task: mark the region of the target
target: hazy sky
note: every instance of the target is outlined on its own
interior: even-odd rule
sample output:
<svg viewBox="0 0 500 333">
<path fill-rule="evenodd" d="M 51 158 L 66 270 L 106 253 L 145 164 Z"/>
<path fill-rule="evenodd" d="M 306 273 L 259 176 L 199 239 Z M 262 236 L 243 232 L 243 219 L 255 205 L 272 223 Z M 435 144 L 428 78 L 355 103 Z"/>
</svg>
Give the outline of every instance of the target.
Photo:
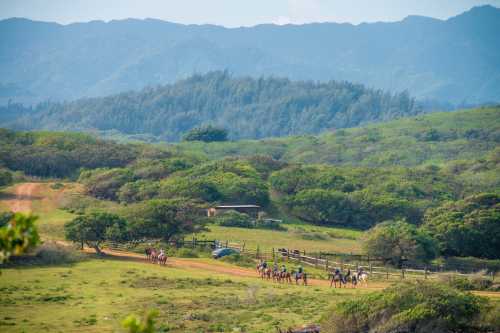
<svg viewBox="0 0 500 333">
<path fill-rule="evenodd" d="M 297 23 L 322 22 L 326 21 L 358 23 L 380 21 L 397 21 L 409 15 L 422 15 L 445 19 L 454 16 L 475 6 L 487 4 L 500 7 L 500 0 L 483 1 L 477 0 L 0 0 L 0 19 L 12 17 L 23 17 L 38 20 L 68 23 L 95 20 L 106 20 L 131 18 L 156 18 L 169 21 L 190 24 L 212 23 L 229 27 L 254 25 L 262 23 Z"/>
</svg>

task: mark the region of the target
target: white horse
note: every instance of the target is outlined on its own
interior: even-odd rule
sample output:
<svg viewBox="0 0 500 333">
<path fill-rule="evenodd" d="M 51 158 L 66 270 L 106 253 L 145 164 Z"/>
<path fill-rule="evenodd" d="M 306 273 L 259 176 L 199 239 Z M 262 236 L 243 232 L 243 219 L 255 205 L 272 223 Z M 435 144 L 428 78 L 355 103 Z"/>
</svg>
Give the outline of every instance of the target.
<svg viewBox="0 0 500 333">
<path fill-rule="evenodd" d="M 364 272 L 363 272 L 358 275 L 358 284 L 359 282 L 360 286 L 365 285 L 367 288 L 368 284 L 368 277 L 369 277 L 368 273 Z"/>
</svg>

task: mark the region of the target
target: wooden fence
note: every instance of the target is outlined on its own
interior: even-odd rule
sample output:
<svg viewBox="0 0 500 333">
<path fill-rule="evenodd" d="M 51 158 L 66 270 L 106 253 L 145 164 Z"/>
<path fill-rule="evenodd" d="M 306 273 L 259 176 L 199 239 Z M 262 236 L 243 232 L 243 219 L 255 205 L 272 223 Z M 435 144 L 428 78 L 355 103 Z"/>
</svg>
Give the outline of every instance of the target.
<svg viewBox="0 0 500 333">
<path fill-rule="evenodd" d="M 380 265 L 382 259 L 362 255 L 325 252 L 311 252 L 308 256 L 305 250 L 300 251 L 296 250 L 282 249 L 261 250 L 259 246 L 255 248 L 249 248 L 243 243 L 227 241 L 213 240 L 200 240 L 194 238 L 174 241 L 168 245 L 178 248 L 199 248 L 208 250 L 225 247 L 235 249 L 245 255 L 253 257 L 258 260 L 294 262 L 298 264 L 314 267 L 317 271 L 324 271 L 326 274 L 311 274 L 310 276 L 314 278 L 326 278 L 338 268 L 344 271 L 348 269 L 354 272 L 361 268 L 375 278 L 388 280 L 395 279 L 429 279 L 436 278 L 442 271 L 425 267 L 422 269 L 403 268 L 399 269 L 384 265 Z M 161 244 L 160 240 L 139 240 L 134 242 L 124 243 L 115 243 L 109 242 L 104 245 L 113 250 L 142 252 L 144 248 L 150 246 L 157 247 Z M 453 270 L 453 272 L 445 272 L 456 276 L 470 276 Z M 491 278 L 494 279 L 496 272 L 491 272 Z"/>
</svg>

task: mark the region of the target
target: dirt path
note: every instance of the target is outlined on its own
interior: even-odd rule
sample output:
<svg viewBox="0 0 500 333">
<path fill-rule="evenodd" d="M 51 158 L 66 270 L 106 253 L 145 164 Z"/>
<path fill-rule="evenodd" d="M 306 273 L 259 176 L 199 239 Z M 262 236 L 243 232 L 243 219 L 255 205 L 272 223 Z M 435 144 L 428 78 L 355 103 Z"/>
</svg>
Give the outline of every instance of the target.
<svg viewBox="0 0 500 333">
<path fill-rule="evenodd" d="M 39 183 L 22 183 L 24 184 L 17 185 L 14 193 L 14 197 L 3 201 L 3 202 L 11 211 L 16 212 L 31 212 L 32 208 L 32 201 L 36 199 L 33 194 L 40 185 Z"/>
<path fill-rule="evenodd" d="M 166 267 L 201 270 L 238 277 L 251 277 L 261 279 L 255 270 L 240 267 L 228 266 L 223 265 L 216 262 L 210 263 L 186 259 L 169 257 L 167 263 Z M 143 255 L 131 252 L 120 251 L 105 249 L 103 252 L 116 258 L 120 258 L 124 260 L 128 260 L 142 262 L 146 264 L 150 264 Z M 372 282 L 367 286 L 357 287 L 360 288 L 374 290 L 380 290 L 388 286 L 388 283 Z M 329 281 L 314 279 L 309 279 L 307 283 L 311 286 L 329 286 Z M 94 253 L 94 249 L 86 249 L 86 252 Z M 273 283 L 272 280 L 268 282 Z"/>
</svg>

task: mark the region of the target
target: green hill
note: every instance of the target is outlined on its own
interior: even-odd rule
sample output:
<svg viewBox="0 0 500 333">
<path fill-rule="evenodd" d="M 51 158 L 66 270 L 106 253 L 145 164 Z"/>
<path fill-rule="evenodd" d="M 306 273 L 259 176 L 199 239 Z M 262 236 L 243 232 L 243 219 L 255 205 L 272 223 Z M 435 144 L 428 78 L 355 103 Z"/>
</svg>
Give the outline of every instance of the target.
<svg viewBox="0 0 500 333">
<path fill-rule="evenodd" d="M 482 158 L 498 146 L 500 141 L 500 107 L 491 107 L 445 113 L 435 113 L 357 128 L 336 130 L 319 136 L 299 136 L 283 138 L 216 143 L 186 142 L 173 146 L 181 151 L 195 153 L 214 159 L 230 156 L 248 156 L 258 154 L 269 155 L 276 159 L 288 162 L 307 163 L 326 163 L 338 165 L 352 165 L 376 167 L 385 166 L 415 166 L 423 164 L 438 164 L 453 160 L 469 160 Z"/>
</svg>

